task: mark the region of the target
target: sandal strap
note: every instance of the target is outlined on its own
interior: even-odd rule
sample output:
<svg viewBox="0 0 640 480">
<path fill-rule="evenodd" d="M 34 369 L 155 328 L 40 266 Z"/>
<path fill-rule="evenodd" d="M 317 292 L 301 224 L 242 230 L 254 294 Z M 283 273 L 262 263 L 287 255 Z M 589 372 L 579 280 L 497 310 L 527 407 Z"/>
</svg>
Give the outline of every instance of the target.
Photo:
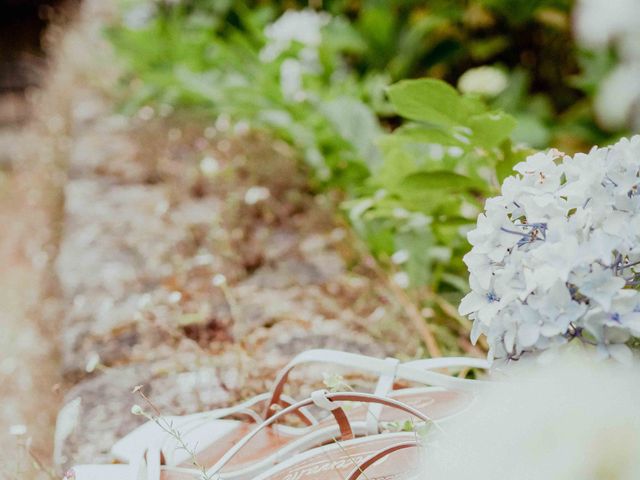
<svg viewBox="0 0 640 480">
<path fill-rule="evenodd" d="M 387 396 L 389 392 L 393 389 L 393 385 L 397 374 L 397 369 L 400 364 L 399 360 L 388 356 L 384 361 L 387 368 L 380 374 L 374 393 L 374 395 L 382 397 Z M 379 434 L 380 424 L 379 420 L 382 412 L 383 406 L 381 403 L 372 403 L 367 406 L 366 422 L 367 432 L 370 434 Z"/>
<path fill-rule="evenodd" d="M 380 397 L 372 394 L 353 392 L 343 392 L 333 393 L 322 390 L 320 394 L 314 393 L 314 397 L 301 401 L 276 413 L 266 420 L 259 426 L 234 445 L 222 458 L 207 471 L 207 474 L 212 476 L 219 472 L 258 432 L 271 425 L 286 416 L 301 408 L 309 406 L 313 404 L 319 406 L 330 406 L 333 415 L 340 428 L 341 432 L 345 429 L 345 434 L 340 434 L 345 437 L 347 429 L 353 435 L 350 423 L 342 408 L 338 407 L 336 408 L 333 402 L 349 402 L 380 403 L 385 406 L 397 409 L 403 411 L 424 422 L 429 422 L 430 418 L 426 415 L 418 410 L 394 399 L 390 398 Z M 324 400 L 319 401 L 320 396 L 324 397 Z M 158 480 L 151 477 L 149 480 Z"/>
<path fill-rule="evenodd" d="M 435 358 L 422 359 L 405 362 L 404 365 L 420 369 L 433 370 L 448 369 L 453 371 L 457 371 L 468 368 L 489 369 L 491 366 L 491 362 L 483 358 L 465 357 L 439 357 Z"/>
<path fill-rule="evenodd" d="M 271 417 L 275 412 L 274 405 L 278 404 L 291 371 L 299 365 L 311 363 L 328 363 L 357 369 L 364 372 L 376 374 L 382 378 L 389 369 L 390 364 L 387 359 L 382 359 L 365 355 L 326 349 L 312 349 L 301 353 L 292 359 L 277 375 L 264 416 L 265 420 Z M 453 368 L 489 368 L 490 364 L 486 360 L 473 358 L 455 357 L 445 357 L 398 363 L 395 368 L 395 379 L 413 381 L 427 385 L 468 390 L 476 387 L 479 381 L 459 378 L 448 375 L 430 371 L 434 369 Z"/>
<path fill-rule="evenodd" d="M 418 448 L 420 444 L 416 441 L 405 441 L 385 448 L 377 452 L 355 467 L 346 478 L 346 480 L 357 480 L 360 476 L 364 474 L 365 470 L 378 461 L 399 450 L 410 448 Z"/>
</svg>

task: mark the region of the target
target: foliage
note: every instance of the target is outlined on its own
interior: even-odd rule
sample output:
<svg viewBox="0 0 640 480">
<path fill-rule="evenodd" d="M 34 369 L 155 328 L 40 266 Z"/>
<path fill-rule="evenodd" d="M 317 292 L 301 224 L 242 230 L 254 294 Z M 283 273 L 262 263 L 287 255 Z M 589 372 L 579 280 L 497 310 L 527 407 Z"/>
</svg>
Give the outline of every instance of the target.
<svg viewBox="0 0 640 480">
<path fill-rule="evenodd" d="M 380 138 L 378 143 L 383 155 L 382 163 L 367 180 L 365 193 L 346 203 L 352 224 L 367 241 L 372 251 L 380 257 L 389 259 L 407 270 L 409 283 L 415 287 L 425 286 L 457 303 L 460 295 L 467 290 L 466 269 L 460 260 L 468 248 L 465 236 L 467 230 L 473 225 L 486 197 L 498 191 L 501 180 L 527 152 L 513 147 L 510 138 L 515 126 L 515 120 L 503 112 L 491 110 L 476 97 L 462 96 L 453 88 L 438 79 L 403 80 L 389 88 L 389 99 L 400 115 L 410 120 L 391 134 Z"/>
<path fill-rule="evenodd" d="M 185 0 L 128 3 L 122 23 L 110 30 L 109 36 L 127 67 L 123 110 L 131 113 L 151 102 L 161 113 L 185 107 L 214 117 L 223 114 L 264 129 L 294 145 L 311 169 L 315 187 L 343 191 L 346 216 L 378 259 L 397 274 L 393 277 L 401 287 L 411 287 L 421 305 L 435 308 L 443 327 L 435 332 L 452 349 L 458 348 L 448 329 L 453 314 L 441 301 L 456 303 L 468 289 L 465 266 L 460 259 L 468 249 L 465 237 L 487 197 L 496 194 L 501 181 L 532 147 L 541 148 L 552 143 L 570 151 L 613 138 L 594 123 L 591 106 L 592 86 L 612 67 L 606 56 L 576 49 L 570 37 L 569 16 L 572 2 L 565 0 L 537 0 L 517 3 L 498 0 L 455 1 L 379 0 L 326 0 L 320 12 L 306 8 L 307 2 Z M 443 80 L 461 86 L 464 96 Z"/>
</svg>

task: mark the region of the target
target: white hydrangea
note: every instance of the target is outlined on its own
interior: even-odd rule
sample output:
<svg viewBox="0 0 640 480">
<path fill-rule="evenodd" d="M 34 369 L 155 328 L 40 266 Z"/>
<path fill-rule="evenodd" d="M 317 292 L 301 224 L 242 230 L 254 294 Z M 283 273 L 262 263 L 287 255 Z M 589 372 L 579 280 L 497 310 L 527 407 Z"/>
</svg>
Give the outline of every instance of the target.
<svg viewBox="0 0 640 480">
<path fill-rule="evenodd" d="M 555 150 L 533 154 L 514 168 L 519 173 L 504 180 L 500 196 L 488 200 L 475 228 L 467 237 L 474 248 L 463 258 L 469 269 L 471 291 L 460 304 L 460 313 L 473 319 L 472 342 L 482 334 L 486 335 L 490 346 L 490 356 L 517 358 L 525 351 L 540 350 L 575 339 L 596 345 L 600 354 L 625 361 L 631 358 L 631 352 L 625 344 L 631 337 L 640 337 L 640 155 L 640 136 L 621 140 L 610 148 L 594 148 L 588 153 L 568 157 Z"/>
</svg>

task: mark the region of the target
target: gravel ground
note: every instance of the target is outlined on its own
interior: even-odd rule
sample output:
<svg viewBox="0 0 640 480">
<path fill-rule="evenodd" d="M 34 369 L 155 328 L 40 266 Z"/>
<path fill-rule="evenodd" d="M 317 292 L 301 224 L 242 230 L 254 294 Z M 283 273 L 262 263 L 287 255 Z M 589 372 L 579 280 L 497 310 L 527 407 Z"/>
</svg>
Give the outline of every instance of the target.
<svg viewBox="0 0 640 480">
<path fill-rule="evenodd" d="M 357 243 L 335 214 L 338 198 L 311 193 L 295 153 L 286 145 L 221 118 L 209 121 L 178 114 L 165 115 L 146 106 L 132 117 L 119 116 L 112 60 L 98 33 L 109 13 L 102 11 L 108 2 L 86 1 L 78 24 L 61 37 L 54 58 L 56 63 L 35 110 L 36 128 L 14 137 L 35 161 L 4 182 L 0 211 L 10 226 L 2 234 L 2 343 L 9 353 L 0 363 L 0 371 L 11 380 L 3 382 L 2 430 L 25 423 L 39 455 L 50 465 L 53 412 L 59 408 L 52 463 L 58 472 L 75 463 L 110 462 L 109 445 L 141 421 L 129 411 L 138 400 L 131 390 L 139 384 L 163 413 L 182 413 L 229 404 L 266 389 L 275 371 L 297 352 L 316 347 L 337 348 L 379 356 L 416 356 L 419 341 L 396 294 L 371 266 L 371 260 L 359 252 Z M 302 391 L 312 388 L 327 368 L 293 376 Z"/>
</svg>

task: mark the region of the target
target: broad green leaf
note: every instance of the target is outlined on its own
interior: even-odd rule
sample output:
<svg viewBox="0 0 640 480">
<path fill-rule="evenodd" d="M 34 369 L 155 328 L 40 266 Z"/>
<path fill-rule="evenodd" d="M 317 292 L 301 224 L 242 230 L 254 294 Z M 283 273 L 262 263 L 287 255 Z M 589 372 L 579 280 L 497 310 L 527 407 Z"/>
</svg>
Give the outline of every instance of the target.
<svg viewBox="0 0 640 480">
<path fill-rule="evenodd" d="M 502 148 L 504 157 L 498 161 L 495 168 L 498 181 L 502 183 L 505 178 L 514 174 L 513 167 L 517 164 L 525 160 L 527 156 L 533 152 L 528 149 L 522 149 L 516 150 L 512 147 L 510 142 L 506 142 L 507 144 Z"/>
<path fill-rule="evenodd" d="M 380 188 L 390 188 L 402 182 L 403 178 L 413 172 L 418 168 L 413 157 L 408 152 L 398 148 L 386 150 L 383 149 L 384 154 L 382 164 L 370 181 L 371 184 Z"/>
<path fill-rule="evenodd" d="M 381 162 L 381 156 L 373 141 L 381 132 L 377 118 L 368 106 L 354 98 L 343 97 L 326 103 L 322 110 L 335 128 L 337 134 L 350 143 L 365 163 L 371 168 L 376 168 Z"/>
<path fill-rule="evenodd" d="M 412 142 L 417 142 L 437 144 L 448 146 L 461 145 L 460 141 L 453 137 L 449 130 L 436 127 L 427 127 L 423 125 L 413 124 L 407 124 L 396 129 L 392 135 L 387 135 L 380 138 L 377 142 L 381 147 L 387 144 L 404 144 Z"/>
<path fill-rule="evenodd" d="M 473 143 L 486 148 L 491 148 L 497 146 L 510 136 L 516 125 L 516 120 L 511 116 L 503 112 L 497 111 L 493 111 L 471 116 L 468 121 L 468 126 L 473 132 Z"/>
<path fill-rule="evenodd" d="M 548 144 L 551 138 L 551 132 L 537 116 L 525 113 L 517 116 L 517 126 L 513 131 L 511 137 L 515 143 L 522 143 L 537 148 L 542 148 Z"/>
<path fill-rule="evenodd" d="M 447 190 L 461 191 L 478 188 L 482 188 L 482 184 L 472 178 L 449 171 L 443 170 L 439 171 L 431 171 L 414 173 L 404 178 L 400 187 L 410 191 Z"/>
<path fill-rule="evenodd" d="M 426 122 L 431 124 L 447 127 L 465 124 L 467 118 L 471 115 L 482 112 L 482 105 L 478 101 L 463 98 L 453 87 L 442 81 L 434 79 L 420 79 L 416 80 L 403 80 L 389 87 L 388 94 L 391 102 L 399 114 L 409 119 Z"/>
</svg>

